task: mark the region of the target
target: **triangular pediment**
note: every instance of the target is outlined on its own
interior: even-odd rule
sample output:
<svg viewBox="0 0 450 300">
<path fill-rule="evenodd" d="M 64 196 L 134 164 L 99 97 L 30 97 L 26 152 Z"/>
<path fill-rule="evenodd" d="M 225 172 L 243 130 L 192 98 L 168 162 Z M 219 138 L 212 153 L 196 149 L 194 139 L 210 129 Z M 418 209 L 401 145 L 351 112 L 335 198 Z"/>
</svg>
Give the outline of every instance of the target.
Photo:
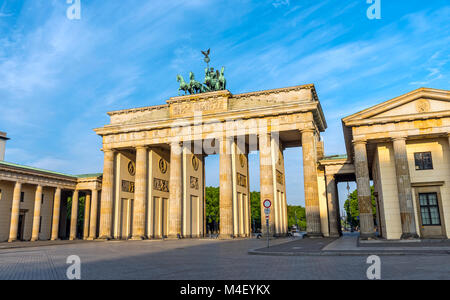
<svg viewBox="0 0 450 300">
<path fill-rule="evenodd" d="M 354 125 L 355 123 L 362 122 L 381 120 L 385 122 L 391 119 L 395 120 L 401 118 L 423 118 L 427 116 L 431 117 L 442 114 L 446 114 L 450 115 L 450 91 L 425 88 L 421 88 L 411 92 L 379 104 L 347 117 L 343 119 L 344 124 Z"/>
</svg>

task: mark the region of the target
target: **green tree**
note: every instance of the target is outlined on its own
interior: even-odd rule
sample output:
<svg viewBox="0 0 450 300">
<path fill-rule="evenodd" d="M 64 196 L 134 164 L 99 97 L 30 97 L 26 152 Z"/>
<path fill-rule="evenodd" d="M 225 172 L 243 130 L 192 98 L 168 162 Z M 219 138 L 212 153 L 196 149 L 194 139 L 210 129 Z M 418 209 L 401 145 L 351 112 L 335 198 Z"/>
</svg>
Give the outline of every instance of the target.
<svg viewBox="0 0 450 300">
<path fill-rule="evenodd" d="M 251 225 L 254 231 L 258 231 L 258 229 L 261 229 L 261 201 L 260 192 L 258 192 L 254 191 L 250 193 L 251 209 L 251 215 L 252 223 Z"/>
<path fill-rule="evenodd" d="M 358 198 L 357 190 L 354 190 L 349 196 L 347 200 L 345 201 L 344 208 L 346 210 L 348 223 L 353 227 L 359 226 L 359 218 L 358 220 L 359 215 Z M 376 205 L 374 193 L 374 188 L 372 185 L 371 190 L 371 192 L 372 208 L 374 220 L 376 219 Z"/>
<path fill-rule="evenodd" d="M 294 225 L 299 226 L 297 227 L 301 230 L 305 230 L 306 228 L 306 215 L 305 208 L 301 206 L 296 206 L 288 205 L 287 208 L 288 219 L 288 223 L 289 229 Z"/>
<path fill-rule="evenodd" d="M 214 220 L 217 224 L 218 223 L 220 218 L 220 213 L 219 204 L 220 192 L 219 187 L 206 187 L 205 191 L 206 211 L 206 222 L 211 224 Z"/>
</svg>

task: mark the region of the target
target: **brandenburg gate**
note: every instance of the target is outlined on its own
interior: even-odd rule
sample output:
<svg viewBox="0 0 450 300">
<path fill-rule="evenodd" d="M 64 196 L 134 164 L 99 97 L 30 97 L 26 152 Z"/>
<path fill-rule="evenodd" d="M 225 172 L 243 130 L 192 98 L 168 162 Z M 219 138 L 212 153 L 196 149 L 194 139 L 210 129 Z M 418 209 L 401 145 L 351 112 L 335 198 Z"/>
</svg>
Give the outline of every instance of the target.
<svg viewBox="0 0 450 300">
<path fill-rule="evenodd" d="M 303 85 L 292 87 L 233 95 L 227 90 L 207 92 L 170 98 L 165 105 L 153 106 L 109 112 L 110 124 L 95 130 L 103 139 L 104 165 L 100 211 L 99 238 L 108 239 L 187 238 L 204 236 L 206 232 L 205 193 L 205 156 L 220 154 L 219 166 L 220 180 L 220 238 L 250 237 L 251 233 L 251 220 L 248 155 L 251 151 L 260 151 L 260 183 L 261 201 L 268 199 L 273 202 L 270 217 L 270 236 L 285 236 L 288 231 L 287 209 L 283 152 L 285 148 L 302 146 L 303 150 L 303 174 L 304 178 L 307 230 L 309 236 L 322 236 L 319 205 L 318 176 L 318 157 L 323 151 L 323 144 L 320 140 L 320 134 L 327 126 L 314 85 Z"/>
</svg>

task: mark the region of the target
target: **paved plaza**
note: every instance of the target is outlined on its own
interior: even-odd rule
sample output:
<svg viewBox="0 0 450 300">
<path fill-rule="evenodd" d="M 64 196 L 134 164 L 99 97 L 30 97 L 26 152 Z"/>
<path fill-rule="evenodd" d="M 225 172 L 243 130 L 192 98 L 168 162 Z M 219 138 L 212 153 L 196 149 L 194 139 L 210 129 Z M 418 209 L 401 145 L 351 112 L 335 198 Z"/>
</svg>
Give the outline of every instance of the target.
<svg viewBox="0 0 450 300">
<path fill-rule="evenodd" d="M 267 242 L 263 240 L 230 240 L 232 241 L 185 239 L 187 240 L 145 241 L 129 241 L 87 242 L 7 249 L 0 249 L 0 279 L 66 279 L 66 271 L 69 265 L 65 262 L 70 255 L 78 255 L 81 260 L 81 279 L 165 279 L 188 280 L 234 280 L 321 279 L 367 279 L 366 272 L 369 265 L 366 263 L 367 255 L 355 256 L 271 256 L 249 255 L 247 250 L 262 248 Z M 448 255 L 423 255 L 389 256 L 383 255 L 381 259 L 381 279 L 450 279 L 450 260 Z M 290 241 L 289 239 L 272 241 L 273 244 L 278 244 Z"/>
</svg>

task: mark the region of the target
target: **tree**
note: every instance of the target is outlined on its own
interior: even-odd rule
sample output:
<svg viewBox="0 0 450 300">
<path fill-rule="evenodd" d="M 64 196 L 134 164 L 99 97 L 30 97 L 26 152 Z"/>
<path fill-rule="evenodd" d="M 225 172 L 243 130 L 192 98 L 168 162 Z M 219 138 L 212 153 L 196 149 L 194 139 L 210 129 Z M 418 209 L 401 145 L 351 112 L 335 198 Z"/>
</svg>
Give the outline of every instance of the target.
<svg viewBox="0 0 450 300">
<path fill-rule="evenodd" d="M 220 218 L 219 200 L 220 196 L 220 192 L 219 187 L 206 187 L 205 191 L 206 213 L 206 222 L 209 223 L 213 223 L 213 221 L 217 223 L 219 222 Z"/>
<path fill-rule="evenodd" d="M 354 190 L 349 196 L 347 200 L 345 201 L 344 208 L 346 210 L 348 223 L 354 228 L 354 227 L 359 226 L 359 218 L 358 220 L 359 215 L 358 198 L 357 190 Z M 371 190 L 371 194 L 372 208 L 374 220 L 376 219 L 376 203 L 374 193 L 374 188 L 372 185 Z"/>
<path fill-rule="evenodd" d="M 296 206 L 288 205 L 287 207 L 288 221 L 288 225 L 290 229 L 294 225 L 298 227 L 298 229 L 302 230 L 306 229 L 306 215 L 305 208 L 301 206 Z"/>
<path fill-rule="evenodd" d="M 261 228 L 261 203 L 260 192 L 258 192 L 254 191 L 250 193 L 251 211 L 251 225 L 253 229 L 254 232 L 257 232 L 259 228 L 260 230 Z"/>
</svg>

